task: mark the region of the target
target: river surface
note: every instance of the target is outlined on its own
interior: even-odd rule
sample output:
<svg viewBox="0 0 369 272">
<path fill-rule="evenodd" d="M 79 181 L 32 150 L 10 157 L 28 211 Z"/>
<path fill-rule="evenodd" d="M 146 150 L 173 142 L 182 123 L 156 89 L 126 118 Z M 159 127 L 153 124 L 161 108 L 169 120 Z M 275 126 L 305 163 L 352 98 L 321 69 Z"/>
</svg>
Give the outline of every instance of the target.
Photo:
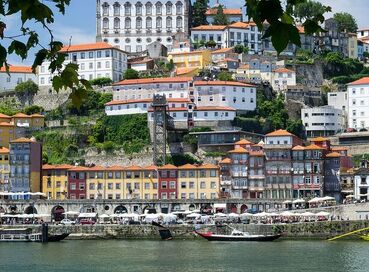
<svg viewBox="0 0 369 272">
<path fill-rule="evenodd" d="M 210 242 L 203 240 L 172 241 L 128 240 L 103 240 L 91 241 L 65 241 L 58 243 L 41 244 L 37 243 L 0 243 L 0 271 L 27 271 L 31 272 L 56 271 L 145 271 L 157 271 L 166 272 L 179 271 L 183 272 L 206 271 L 291 271 L 369 271 L 369 243 L 360 241 L 337 241 L 333 242 L 321 241 L 293 241 L 281 240 L 273 242 L 260 243 L 256 242 Z"/>
</svg>

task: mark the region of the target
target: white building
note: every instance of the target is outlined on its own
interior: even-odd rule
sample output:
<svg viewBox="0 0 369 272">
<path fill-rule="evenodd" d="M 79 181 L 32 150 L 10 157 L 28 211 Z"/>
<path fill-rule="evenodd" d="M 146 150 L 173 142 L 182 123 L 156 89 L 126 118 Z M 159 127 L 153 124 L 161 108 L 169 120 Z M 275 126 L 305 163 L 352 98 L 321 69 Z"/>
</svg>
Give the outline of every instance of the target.
<svg viewBox="0 0 369 272">
<path fill-rule="evenodd" d="M 348 127 L 351 128 L 358 128 L 356 129 L 365 128 L 369 128 L 369 77 L 365 77 L 355 81 L 348 84 L 348 91 L 347 89 L 348 97 Z"/>
<path fill-rule="evenodd" d="M 127 53 L 104 42 L 98 42 L 100 43 L 74 45 L 63 47 L 61 52 L 68 54 L 64 63 L 65 64 L 70 62 L 78 64 L 79 68 L 78 72 L 81 79 L 90 80 L 103 77 L 107 77 L 111 79 L 115 82 L 121 80 L 127 67 Z M 52 85 L 52 78 L 53 76 L 48 69 L 50 62 L 46 61 L 39 67 L 39 86 L 47 86 Z"/>
<path fill-rule="evenodd" d="M 279 69 L 275 69 L 272 73 L 272 79 L 271 84 L 274 90 L 278 91 L 282 91 L 287 90 L 287 86 L 292 86 L 296 85 L 296 75 L 295 71 L 284 68 L 277 68 Z"/>
<path fill-rule="evenodd" d="M 327 99 L 328 105 L 334 108 L 339 109 L 345 112 L 347 112 L 348 108 L 348 92 L 346 91 L 344 92 L 329 92 L 327 96 Z"/>
<path fill-rule="evenodd" d="M 140 52 L 146 50 L 147 45 L 155 41 L 159 42 L 166 46 L 170 51 L 173 42 L 172 36 L 178 32 L 188 34 L 189 28 L 189 20 L 190 0 L 165 1 L 135 0 L 130 1 L 114 0 L 97 0 L 97 41 L 104 41 L 114 45 L 118 46 L 123 50 L 129 52 Z"/>
<path fill-rule="evenodd" d="M 194 102 L 198 107 L 211 106 L 215 106 L 230 107 L 235 109 L 238 111 L 254 111 L 256 108 L 256 88 L 254 85 L 233 81 L 194 81 Z"/>
<path fill-rule="evenodd" d="M 207 42 L 212 40 L 216 42 L 216 48 L 225 48 L 232 47 L 236 45 L 243 45 L 248 47 L 251 54 L 257 53 L 262 50 L 261 45 L 261 34 L 258 30 L 257 26 L 253 22 L 247 23 L 241 22 L 237 22 L 227 26 L 211 25 L 204 25 L 192 28 L 191 31 L 191 39 L 192 43 L 198 43 L 201 41 Z"/>
<path fill-rule="evenodd" d="M 360 29 L 358 30 L 357 31 L 357 38 L 360 39 L 365 37 L 369 37 L 369 29 Z"/>
<path fill-rule="evenodd" d="M 311 137 L 328 136 L 333 135 L 345 128 L 344 115 L 341 109 L 337 109 L 330 106 L 324 106 L 320 107 L 306 108 L 301 109 L 301 119 L 305 129 L 307 137 Z"/>
<path fill-rule="evenodd" d="M 223 8 L 223 12 L 227 19 L 229 23 L 236 22 L 242 22 L 242 9 L 231 9 Z M 215 8 L 210 8 L 205 12 L 206 19 L 209 24 L 213 24 L 215 15 L 217 14 L 217 7 L 213 7 Z"/>
<path fill-rule="evenodd" d="M 37 75 L 32 73 L 32 68 L 27 66 L 11 66 L 13 65 L 9 66 L 9 74 L 7 74 L 5 67 L 1 68 L 0 69 L 0 92 L 3 91 L 14 90 L 14 89 L 18 84 L 26 81 L 31 80 L 36 83 L 38 82 L 37 77 Z"/>
</svg>

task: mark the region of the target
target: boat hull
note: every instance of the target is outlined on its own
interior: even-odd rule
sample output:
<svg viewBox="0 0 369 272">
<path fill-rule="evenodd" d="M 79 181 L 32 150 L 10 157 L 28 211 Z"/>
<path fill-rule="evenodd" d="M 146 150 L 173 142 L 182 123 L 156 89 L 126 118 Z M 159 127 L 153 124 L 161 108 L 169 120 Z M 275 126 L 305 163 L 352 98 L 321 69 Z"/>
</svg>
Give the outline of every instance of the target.
<svg viewBox="0 0 369 272">
<path fill-rule="evenodd" d="M 281 235 L 279 234 L 273 235 L 243 236 L 239 236 L 223 235 L 219 235 L 208 233 L 204 234 L 202 233 L 196 232 L 197 234 L 206 239 L 209 241 L 230 241 L 239 242 L 243 241 L 256 242 L 266 242 L 273 241 L 281 237 Z"/>
</svg>

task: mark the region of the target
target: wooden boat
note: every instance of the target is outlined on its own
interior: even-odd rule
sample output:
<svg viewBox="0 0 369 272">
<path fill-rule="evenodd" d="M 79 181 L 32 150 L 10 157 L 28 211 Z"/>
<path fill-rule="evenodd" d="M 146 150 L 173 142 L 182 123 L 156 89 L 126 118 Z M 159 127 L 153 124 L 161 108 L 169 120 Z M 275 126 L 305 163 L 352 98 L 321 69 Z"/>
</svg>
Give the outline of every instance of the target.
<svg viewBox="0 0 369 272">
<path fill-rule="evenodd" d="M 267 241 L 273 241 L 281 237 L 281 234 L 269 235 L 251 235 L 247 233 L 236 230 L 233 230 L 231 234 L 227 235 L 219 234 L 215 234 L 211 232 L 203 233 L 196 231 L 195 232 L 195 233 L 209 241 L 262 241 L 260 242 Z"/>
<path fill-rule="evenodd" d="M 48 242 L 58 242 L 62 240 L 63 240 L 69 236 L 69 233 L 62 233 L 64 234 L 52 235 L 48 235 Z"/>
<path fill-rule="evenodd" d="M 173 238 L 173 237 L 169 229 L 154 221 L 152 223 L 153 226 L 158 227 L 159 232 L 159 236 L 160 235 L 162 240 L 172 240 Z"/>
<path fill-rule="evenodd" d="M 47 236 L 47 240 L 43 239 L 43 233 L 41 232 L 37 233 L 33 233 L 31 228 L 15 228 L 13 229 L 0 229 L 0 242 L 57 242 L 62 240 L 69 236 L 69 234 L 65 233 L 58 235 L 50 235 L 46 234 Z"/>
</svg>

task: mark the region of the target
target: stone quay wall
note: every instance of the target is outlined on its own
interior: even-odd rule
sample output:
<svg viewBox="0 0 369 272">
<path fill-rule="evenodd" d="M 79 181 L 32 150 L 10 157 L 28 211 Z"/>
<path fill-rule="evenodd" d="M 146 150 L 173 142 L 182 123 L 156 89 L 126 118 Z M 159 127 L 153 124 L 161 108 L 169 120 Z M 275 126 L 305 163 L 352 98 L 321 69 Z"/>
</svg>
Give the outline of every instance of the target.
<svg viewBox="0 0 369 272">
<path fill-rule="evenodd" d="M 217 227 L 213 225 L 199 225 L 201 232 L 211 231 L 215 233 L 229 234 L 233 228 L 252 234 L 269 234 L 282 233 L 284 239 L 325 239 L 353 231 L 363 228 L 369 227 L 369 220 L 363 220 L 359 221 L 331 221 L 289 224 L 231 224 L 225 227 Z M 79 240 L 104 239 L 160 239 L 159 233 L 157 228 L 151 225 L 120 225 L 99 224 L 95 225 L 75 225 L 71 226 L 55 225 L 49 225 L 50 234 L 71 233 L 68 239 Z M 195 229 L 194 225 L 174 225 L 169 227 L 174 238 L 177 239 L 196 239 L 201 238 L 193 233 Z M 357 236 L 349 236 L 344 239 L 357 239 Z M 39 231 L 39 226 L 31 226 L 35 231 Z"/>
</svg>

